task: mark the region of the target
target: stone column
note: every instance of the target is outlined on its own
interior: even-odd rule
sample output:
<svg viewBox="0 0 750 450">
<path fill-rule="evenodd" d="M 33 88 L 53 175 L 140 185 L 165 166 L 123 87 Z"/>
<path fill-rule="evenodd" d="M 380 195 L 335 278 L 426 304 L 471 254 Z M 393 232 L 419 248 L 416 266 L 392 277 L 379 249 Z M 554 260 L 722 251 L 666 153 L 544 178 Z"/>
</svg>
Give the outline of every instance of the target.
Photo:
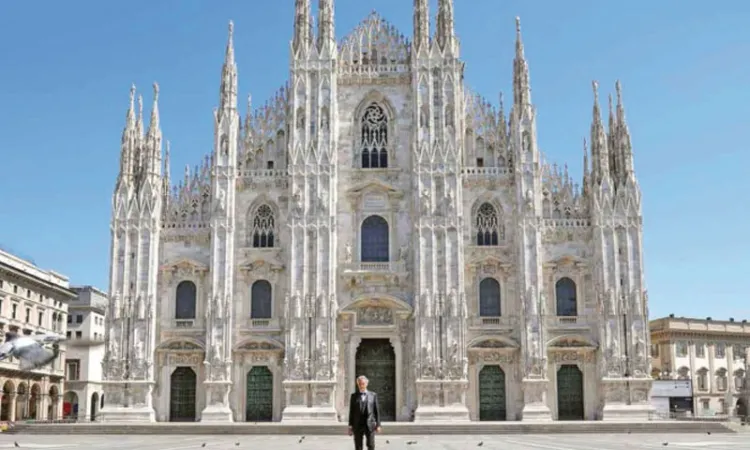
<svg viewBox="0 0 750 450">
<path fill-rule="evenodd" d="M 8 421 L 13 422 L 17 421 L 16 420 L 16 403 L 17 393 L 13 392 L 9 394 L 9 399 L 8 404 L 9 406 Z"/>
</svg>

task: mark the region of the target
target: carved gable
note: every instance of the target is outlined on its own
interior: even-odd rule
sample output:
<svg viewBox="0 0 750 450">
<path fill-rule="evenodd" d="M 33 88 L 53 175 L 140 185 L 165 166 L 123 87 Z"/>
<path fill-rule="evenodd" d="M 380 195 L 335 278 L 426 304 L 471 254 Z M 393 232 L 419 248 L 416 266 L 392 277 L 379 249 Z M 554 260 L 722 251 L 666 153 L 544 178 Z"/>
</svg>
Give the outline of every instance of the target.
<svg viewBox="0 0 750 450">
<path fill-rule="evenodd" d="M 347 195 L 353 206 L 365 209 L 388 209 L 388 205 L 400 199 L 404 196 L 404 192 L 378 179 L 373 179 L 361 183 L 353 187 L 347 191 Z"/>
</svg>

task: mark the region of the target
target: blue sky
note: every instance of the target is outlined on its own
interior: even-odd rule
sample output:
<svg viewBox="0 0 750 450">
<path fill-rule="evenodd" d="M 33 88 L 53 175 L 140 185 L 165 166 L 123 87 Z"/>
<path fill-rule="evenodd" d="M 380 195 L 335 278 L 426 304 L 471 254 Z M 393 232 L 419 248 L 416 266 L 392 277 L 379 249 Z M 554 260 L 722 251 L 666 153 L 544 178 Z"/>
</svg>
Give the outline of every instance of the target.
<svg viewBox="0 0 750 450">
<path fill-rule="evenodd" d="M 750 2 L 735 0 L 716 2 L 677 0 L 613 2 L 592 1 L 456 0 L 455 13 L 468 85 L 496 104 L 499 91 L 510 92 L 515 15 L 521 16 L 538 122 L 539 143 L 550 160 L 569 163 L 572 174 L 581 175 L 582 139 L 589 134 L 592 101 L 591 79 L 599 80 L 603 97 L 614 90 L 615 79 L 622 80 L 638 175 L 643 192 L 646 270 L 652 316 L 677 315 L 748 318 L 749 243 L 748 239 L 750 158 L 747 137 L 750 109 Z M 0 4 L 0 149 L 3 169 L 0 178 L 0 244 L 38 263 L 69 276 L 74 284 L 92 284 L 106 290 L 108 283 L 111 196 L 118 167 L 119 144 L 131 82 L 139 87 L 149 108 L 152 82 L 159 81 L 163 135 L 172 142 L 172 174 L 181 174 L 185 164 L 196 165 L 212 146 L 212 108 L 216 105 L 228 20 L 234 20 L 241 99 L 251 92 L 257 105 L 273 94 L 287 79 L 294 0 L 243 0 L 221 1 L 180 0 L 109 2 L 86 0 L 64 2 L 30 0 Z M 336 0 L 336 31 L 341 38 L 374 8 L 407 35 L 412 35 L 412 0 Z"/>
</svg>

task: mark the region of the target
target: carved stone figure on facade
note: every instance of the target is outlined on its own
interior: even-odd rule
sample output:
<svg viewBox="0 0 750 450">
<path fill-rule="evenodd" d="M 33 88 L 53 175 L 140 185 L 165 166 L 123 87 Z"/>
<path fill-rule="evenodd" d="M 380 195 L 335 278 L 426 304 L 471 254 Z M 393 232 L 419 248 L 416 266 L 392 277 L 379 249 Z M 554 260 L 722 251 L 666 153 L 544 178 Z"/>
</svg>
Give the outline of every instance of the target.
<svg viewBox="0 0 750 450">
<path fill-rule="evenodd" d="M 455 211 L 455 195 L 452 189 L 449 188 L 446 193 L 445 200 L 445 212 L 446 214 L 450 214 Z"/>
<path fill-rule="evenodd" d="M 532 210 L 534 206 L 534 202 L 533 193 L 529 188 L 525 193 L 525 194 L 524 198 L 526 207 L 528 210 Z"/>
<path fill-rule="evenodd" d="M 538 305 L 538 301 L 536 289 L 534 285 L 531 285 L 527 291 L 527 297 L 526 310 L 527 316 L 535 316 L 539 314 Z"/>
<path fill-rule="evenodd" d="M 217 193 L 215 212 L 218 214 L 223 214 L 226 210 L 226 193 L 224 189 L 220 188 Z"/>
<path fill-rule="evenodd" d="M 216 319 L 220 319 L 224 317 L 224 305 L 222 299 L 221 294 L 214 296 L 214 298 L 213 305 L 212 305 L 215 311 L 214 318 Z"/>
<path fill-rule="evenodd" d="M 117 359 L 120 357 L 119 346 L 116 338 L 114 338 L 110 337 L 109 342 L 109 358 L 113 359 Z"/>
<path fill-rule="evenodd" d="M 212 366 L 217 367 L 223 360 L 222 345 L 220 341 L 220 337 L 216 336 L 214 338 L 214 342 L 211 349 L 212 357 L 211 362 Z"/>
<path fill-rule="evenodd" d="M 345 248 L 345 263 L 350 264 L 353 262 L 353 247 L 351 243 L 352 242 L 347 242 Z"/>
<path fill-rule="evenodd" d="M 318 210 L 320 213 L 324 213 L 328 211 L 328 200 L 327 196 L 324 191 L 323 193 L 322 191 L 318 193 L 317 202 L 318 200 Z"/>
<path fill-rule="evenodd" d="M 404 245 L 400 247 L 399 254 L 399 261 L 406 263 L 408 259 L 408 245 Z"/>
<path fill-rule="evenodd" d="M 522 133 L 522 147 L 524 151 L 528 153 L 531 152 L 531 143 L 530 134 L 527 130 Z"/>
<path fill-rule="evenodd" d="M 303 212 L 303 208 L 304 208 L 303 202 L 299 189 L 296 189 L 292 195 L 293 209 L 294 207 L 293 212 L 296 214 L 300 214 Z"/>
<path fill-rule="evenodd" d="M 430 195 L 430 190 L 426 188 L 423 188 L 420 194 L 424 214 L 432 214 L 432 205 Z"/>
</svg>

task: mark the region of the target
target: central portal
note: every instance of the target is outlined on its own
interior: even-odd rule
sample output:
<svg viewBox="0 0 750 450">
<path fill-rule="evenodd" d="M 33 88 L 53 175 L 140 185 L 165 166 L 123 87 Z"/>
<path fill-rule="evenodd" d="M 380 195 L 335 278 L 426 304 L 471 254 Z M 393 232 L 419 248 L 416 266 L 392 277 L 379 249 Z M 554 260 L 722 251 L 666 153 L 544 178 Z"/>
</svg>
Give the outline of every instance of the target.
<svg viewBox="0 0 750 450">
<path fill-rule="evenodd" d="M 396 359 L 394 350 L 389 339 L 363 339 L 357 349 L 355 363 L 355 376 L 365 375 L 369 381 L 368 390 L 378 394 L 381 422 L 396 421 Z"/>
</svg>

